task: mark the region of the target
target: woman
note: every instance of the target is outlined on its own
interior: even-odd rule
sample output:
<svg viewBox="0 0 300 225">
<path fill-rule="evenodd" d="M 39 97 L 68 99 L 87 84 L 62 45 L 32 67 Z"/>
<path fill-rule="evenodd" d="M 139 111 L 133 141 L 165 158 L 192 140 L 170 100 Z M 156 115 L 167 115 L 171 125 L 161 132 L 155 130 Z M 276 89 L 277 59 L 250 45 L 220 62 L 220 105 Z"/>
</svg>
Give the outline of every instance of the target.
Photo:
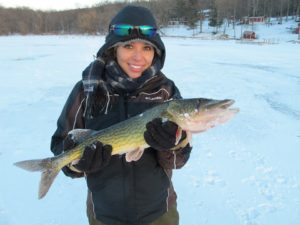
<svg viewBox="0 0 300 225">
<path fill-rule="evenodd" d="M 151 12 L 146 8 L 134 6 L 126 6 L 111 21 L 108 34 L 104 44 L 97 53 L 97 59 L 84 70 L 82 80 L 75 85 L 58 120 L 57 129 L 52 137 L 51 150 L 56 155 L 77 145 L 67 135 L 70 130 L 77 128 L 100 130 L 131 117 L 167 100 L 181 97 L 176 85 L 160 71 L 163 66 L 165 58 L 165 47 L 157 31 L 157 25 Z M 62 168 L 65 174 L 73 178 L 85 176 L 88 188 L 87 213 L 90 225 L 137 225 L 148 224 L 179 225 L 179 218 L 176 206 L 176 195 L 171 181 L 172 169 L 181 168 L 188 160 L 191 150 L 189 145 L 174 152 L 169 149 L 174 147 L 177 128 L 176 124 L 156 118 L 147 124 L 147 129 L 144 135 L 146 141 L 150 147 L 139 157 L 129 162 L 124 155 L 116 156 L 111 156 L 112 146 L 98 142 L 86 147 L 82 157 L 77 164 Z"/>
</svg>

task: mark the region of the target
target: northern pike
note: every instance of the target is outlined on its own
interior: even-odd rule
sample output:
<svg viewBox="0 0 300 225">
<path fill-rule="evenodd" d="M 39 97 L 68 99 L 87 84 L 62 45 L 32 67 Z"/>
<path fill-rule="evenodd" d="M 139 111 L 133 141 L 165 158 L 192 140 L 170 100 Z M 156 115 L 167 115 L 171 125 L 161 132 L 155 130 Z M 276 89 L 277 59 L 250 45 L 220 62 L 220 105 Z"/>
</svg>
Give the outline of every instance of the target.
<svg viewBox="0 0 300 225">
<path fill-rule="evenodd" d="M 167 101 L 148 110 L 138 115 L 99 131 L 80 129 L 75 129 L 69 132 L 74 141 L 79 144 L 72 149 L 57 156 L 41 159 L 20 161 L 15 163 L 16 166 L 29 171 L 38 171 L 42 172 L 39 188 L 38 198 L 40 199 L 45 196 L 58 173 L 65 166 L 78 161 L 81 157 L 86 146 L 90 145 L 97 141 L 107 144 L 112 145 L 112 155 L 121 154 L 126 154 L 126 158 L 129 161 L 137 156 L 142 154 L 144 149 L 150 146 L 144 141 L 144 133 L 146 130 L 146 124 L 156 118 L 161 118 L 164 120 L 169 120 L 174 122 L 179 126 L 179 130 L 177 139 L 180 140 L 180 131 L 184 130 L 189 134 L 188 137 L 190 137 L 192 133 L 197 133 L 202 132 L 219 124 L 223 124 L 235 115 L 239 110 L 236 108 L 229 108 L 235 101 L 228 99 L 222 100 L 218 100 L 199 98 L 191 99 L 179 99 Z M 174 149 L 184 146 L 190 141 L 187 137 L 185 140 L 180 142 Z"/>
</svg>

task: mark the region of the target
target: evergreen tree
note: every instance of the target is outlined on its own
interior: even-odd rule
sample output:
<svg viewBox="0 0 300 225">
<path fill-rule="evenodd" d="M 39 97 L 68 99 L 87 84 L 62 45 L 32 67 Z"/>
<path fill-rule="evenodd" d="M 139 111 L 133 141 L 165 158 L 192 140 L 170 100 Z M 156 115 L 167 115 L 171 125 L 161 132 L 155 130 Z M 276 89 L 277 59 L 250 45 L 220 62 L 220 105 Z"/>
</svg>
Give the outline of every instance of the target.
<svg viewBox="0 0 300 225">
<path fill-rule="evenodd" d="M 187 14 L 187 18 L 188 26 L 192 27 L 190 28 L 194 28 L 196 27 L 196 23 L 198 22 L 200 18 L 199 17 L 199 12 L 198 1 L 196 0 L 191 0 L 187 1 L 189 2 L 188 6 L 190 6 L 186 9 L 188 10 Z"/>
<path fill-rule="evenodd" d="M 213 0 L 211 4 L 210 11 L 211 9 L 209 20 L 209 26 L 216 27 L 220 27 L 222 25 L 223 21 L 219 16 L 218 11 L 215 0 Z"/>
</svg>

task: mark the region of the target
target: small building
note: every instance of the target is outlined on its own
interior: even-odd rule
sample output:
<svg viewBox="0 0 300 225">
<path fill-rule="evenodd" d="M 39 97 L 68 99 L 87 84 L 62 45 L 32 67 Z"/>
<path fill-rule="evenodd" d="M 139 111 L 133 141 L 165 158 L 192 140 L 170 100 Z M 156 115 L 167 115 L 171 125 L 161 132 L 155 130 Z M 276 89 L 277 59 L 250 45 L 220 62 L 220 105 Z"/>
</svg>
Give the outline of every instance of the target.
<svg viewBox="0 0 300 225">
<path fill-rule="evenodd" d="M 256 39 L 256 33 L 253 31 L 244 31 L 243 34 L 243 39 Z"/>
<path fill-rule="evenodd" d="M 206 9 L 198 11 L 198 14 L 202 15 L 204 18 L 209 18 L 211 14 L 211 9 Z"/>
<path fill-rule="evenodd" d="M 243 17 L 241 21 L 242 24 L 250 24 L 261 23 L 265 23 L 265 19 L 267 19 L 263 16 L 259 16 L 255 17 Z"/>
<path fill-rule="evenodd" d="M 175 26 L 182 25 L 186 25 L 187 23 L 186 19 L 182 17 L 180 18 L 172 18 L 172 19 L 168 21 L 168 25 L 174 26 L 175 24 Z"/>
<path fill-rule="evenodd" d="M 298 23 L 298 26 L 293 28 L 289 28 L 293 31 L 291 32 L 295 34 L 300 34 L 299 31 L 300 33 L 300 23 Z"/>
</svg>

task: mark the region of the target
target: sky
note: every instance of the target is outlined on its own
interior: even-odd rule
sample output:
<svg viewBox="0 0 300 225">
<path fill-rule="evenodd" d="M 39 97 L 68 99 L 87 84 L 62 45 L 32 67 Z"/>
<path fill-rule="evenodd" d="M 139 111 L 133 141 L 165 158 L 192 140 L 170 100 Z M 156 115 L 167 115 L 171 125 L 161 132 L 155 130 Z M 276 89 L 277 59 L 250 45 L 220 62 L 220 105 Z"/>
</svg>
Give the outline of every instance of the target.
<svg viewBox="0 0 300 225">
<path fill-rule="evenodd" d="M 5 7 L 16 7 L 25 6 L 33 9 L 46 10 L 59 10 L 70 9 L 88 7 L 93 6 L 93 5 L 101 2 L 105 2 L 105 0 L 84 0 L 86 1 L 80 0 L 0 0 L 0 5 L 4 6 Z"/>
<path fill-rule="evenodd" d="M 260 36 L 260 40 L 244 42 L 233 40 L 213 40 L 211 36 L 197 36 L 193 38 L 191 30 L 176 28 L 168 28 L 163 32 L 174 37 L 162 37 L 168 51 L 163 73 L 175 82 L 184 98 L 202 97 L 218 99 L 230 98 L 236 100 L 234 106 L 241 110 L 232 120 L 223 125 L 193 136 L 193 149 L 189 161 L 182 169 L 174 171 L 173 183 L 178 195 L 178 205 L 181 225 L 300 225 L 300 156 L 299 152 L 300 140 L 300 63 L 300 44 L 295 43 L 298 37 L 285 28 L 297 25 L 291 21 L 279 25 L 274 20 L 274 25 L 267 27 L 263 25 L 254 28 Z M 0 168 L 1 173 L 0 198 L 0 225 L 80 225 L 88 223 L 85 211 L 86 188 L 85 179 L 71 179 L 60 173 L 54 182 L 45 198 L 38 200 L 37 195 L 40 174 L 27 172 L 12 164 L 22 160 L 44 158 L 52 155 L 49 149 L 51 136 L 56 128 L 56 122 L 66 100 L 74 84 L 81 79 L 81 72 L 93 60 L 93 56 L 104 42 L 105 36 L 77 36 L 73 35 L 51 36 L 16 35 L 14 36 L 0 36 L 0 71 L 7 76 L 1 76 L 0 89 L 3 94 L 0 95 Z M 205 34 L 211 33 L 205 24 Z"/>
</svg>

